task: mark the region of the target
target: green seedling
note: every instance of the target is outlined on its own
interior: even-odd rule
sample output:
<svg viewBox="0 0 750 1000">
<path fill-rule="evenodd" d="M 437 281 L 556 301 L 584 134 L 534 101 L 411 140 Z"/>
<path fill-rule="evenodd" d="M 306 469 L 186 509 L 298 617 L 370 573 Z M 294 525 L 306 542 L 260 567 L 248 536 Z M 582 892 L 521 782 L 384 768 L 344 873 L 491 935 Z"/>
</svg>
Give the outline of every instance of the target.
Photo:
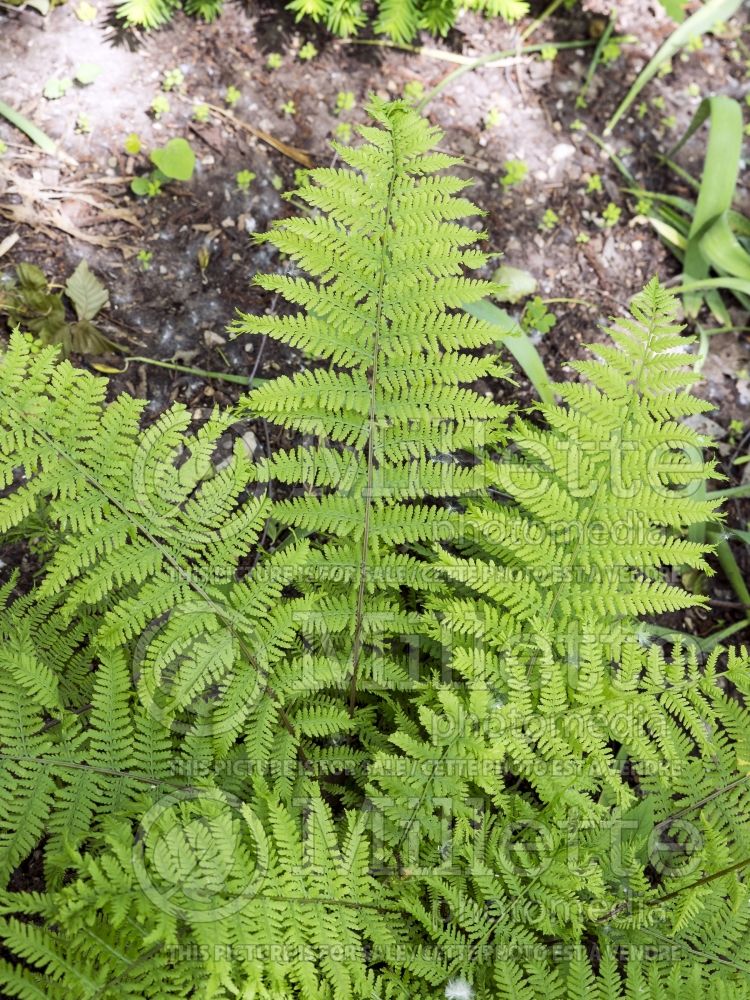
<svg viewBox="0 0 750 1000">
<path fill-rule="evenodd" d="M 335 109 L 335 114 L 340 114 L 345 111 L 349 111 L 355 107 L 355 96 L 353 92 L 349 91 L 339 91 L 337 95 Z"/>
<path fill-rule="evenodd" d="M 525 161 L 517 159 L 510 159 L 503 162 L 504 173 L 500 179 L 501 185 L 506 188 L 519 184 L 527 177 L 529 168 Z"/>
<path fill-rule="evenodd" d="M 542 334 L 548 333 L 555 325 L 557 321 L 556 315 L 549 310 L 540 296 L 535 296 L 525 306 L 521 317 L 520 324 L 525 333 L 536 331 Z"/>
<path fill-rule="evenodd" d="M 609 202 L 602 214 L 603 223 L 606 228 L 610 228 L 614 226 L 619 222 L 622 212 L 621 208 L 612 202 Z"/>
<path fill-rule="evenodd" d="M 140 196 L 152 197 L 160 192 L 163 184 L 171 180 L 186 181 L 191 180 L 195 167 L 195 154 L 189 143 L 184 138 L 178 137 L 170 140 L 162 147 L 154 149 L 150 154 L 150 159 L 156 169 L 147 175 L 135 178 L 131 183 L 131 191 Z"/>
<path fill-rule="evenodd" d="M 404 87 L 403 94 L 404 100 L 411 104 L 417 105 L 424 97 L 425 92 L 423 83 L 418 80 L 413 80 L 408 82 Z"/>
<path fill-rule="evenodd" d="M 540 228 L 547 231 L 551 231 L 557 226 L 559 219 L 558 214 L 549 207 L 544 213 L 540 222 Z"/>
<path fill-rule="evenodd" d="M 347 144 L 347 143 L 351 142 L 353 132 L 350 123 L 346 122 L 339 122 L 334 131 L 334 135 L 337 141 Z"/>
<path fill-rule="evenodd" d="M 162 79 L 162 91 L 169 92 L 176 90 L 181 87 L 184 82 L 184 75 L 180 68 L 174 68 L 165 72 Z"/>
<path fill-rule="evenodd" d="M 170 111 L 170 103 L 167 97 L 163 94 L 157 94 L 151 102 L 150 109 L 155 119 L 159 120 L 162 116 Z"/>
<path fill-rule="evenodd" d="M 72 78 L 51 78 L 45 84 L 43 90 L 43 97 L 48 100 L 56 100 L 62 98 L 70 89 L 73 85 Z"/>
<path fill-rule="evenodd" d="M 87 86 L 91 84 L 101 75 L 102 69 L 98 64 L 88 62 L 80 64 L 76 69 L 74 76 L 77 83 L 83 86 Z"/>
<path fill-rule="evenodd" d="M 235 179 L 238 189 L 242 192 L 247 192 L 253 180 L 256 178 L 256 174 L 252 171 L 244 169 L 237 173 Z"/>
</svg>

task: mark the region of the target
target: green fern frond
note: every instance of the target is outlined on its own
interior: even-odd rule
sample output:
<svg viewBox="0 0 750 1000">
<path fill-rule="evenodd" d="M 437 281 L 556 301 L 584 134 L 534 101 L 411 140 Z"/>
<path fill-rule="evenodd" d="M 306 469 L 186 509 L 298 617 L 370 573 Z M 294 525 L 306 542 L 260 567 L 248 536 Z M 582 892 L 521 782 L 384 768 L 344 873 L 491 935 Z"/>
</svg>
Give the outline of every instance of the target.
<svg viewBox="0 0 750 1000">
<path fill-rule="evenodd" d="M 117 17 L 125 22 L 128 26 L 154 29 L 162 27 L 172 18 L 174 11 L 180 7 L 178 0 L 122 0 L 117 9 Z"/>
<path fill-rule="evenodd" d="M 296 196 L 323 214 L 280 222 L 265 236 L 313 278 L 260 278 L 259 283 L 309 310 L 307 314 L 255 318 L 244 314 L 234 324 L 235 333 L 264 333 L 334 361 L 332 368 L 311 370 L 253 392 L 242 409 L 318 439 L 312 468 L 309 452 L 276 457 L 262 469 L 263 478 L 274 473 L 284 482 L 314 483 L 314 493 L 274 503 L 273 518 L 292 529 L 325 538 L 322 562 L 347 563 L 340 590 L 348 616 L 334 630 L 347 636 L 337 655 L 351 662 L 351 705 L 355 703 L 360 664 L 374 653 L 365 640 L 366 594 L 379 589 L 388 594 L 400 585 L 375 569 L 395 546 L 454 537 L 456 529 L 450 509 L 420 503 L 429 482 L 436 497 L 460 494 L 475 476 L 466 469 L 454 475 L 435 459 L 457 449 L 477 450 L 498 437 L 508 410 L 457 385 L 487 368 L 464 351 L 493 341 L 492 327 L 451 309 L 488 293 L 492 285 L 462 276 L 465 263 L 478 264 L 485 258 L 469 248 L 478 238 L 474 230 L 452 222 L 475 208 L 458 194 L 466 183 L 432 176 L 452 159 L 430 152 L 439 134 L 403 103 L 373 104 L 370 111 L 382 128 L 362 127 L 366 145 L 338 150 L 342 159 L 359 172 L 319 169 L 310 171 Z M 393 476 L 415 483 L 407 490 L 390 488 Z M 335 593 L 330 578 L 325 584 L 325 602 Z M 395 621 L 386 625 L 380 643 L 393 633 Z M 349 488 L 343 491 L 340 477 L 345 468 Z M 492 371 L 503 374 L 504 368 L 491 359 Z"/>
</svg>

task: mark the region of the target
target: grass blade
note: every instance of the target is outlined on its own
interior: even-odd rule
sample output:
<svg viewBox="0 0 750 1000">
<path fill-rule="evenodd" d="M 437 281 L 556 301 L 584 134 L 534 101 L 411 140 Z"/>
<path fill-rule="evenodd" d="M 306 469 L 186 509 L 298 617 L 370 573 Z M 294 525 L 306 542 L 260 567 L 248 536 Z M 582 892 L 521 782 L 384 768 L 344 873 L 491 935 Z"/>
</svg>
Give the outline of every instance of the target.
<svg viewBox="0 0 750 1000">
<path fill-rule="evenodd" d="M 22 132 L 46 153 L 54 156 L 57 152 L 57 145 L 51 138 L 26 117 L 0 100 L 0 115 Z"/>
<path fill-rule="evenodd" d="M 750 256 L 735 236 L 729 223 L 728 213 L 724 212 L 711 224 L 700 239 L 700 249 L 714 270 L 723 271 L 733 276 L 750 280 Z"/>
<path fill-rule="evenodd" d="M 737 598 L 745 607 L 750 608 L 750 594 L 743 576 L 727 540 L 718 529 L 711 528 L 708 532 L 708 541 L 715 545 L 715 552 L 721 567 Z"/>
<path fill-rule="evenodd" d="M 700 281 L 688 282 L 672 287 L 671 290 L 677 294 L 683 294 L 712 289 L 723 289 L 750 295 L 750 281 L 746 279 L 731 277 L 733 276 L 724 276 L 715 278 L 708 278 Z"/>
<path fill-rule="evenodd" d="M 700 243 L 708 228 L 721 216 L 730 210 L 734 196 L 739 172 L 743 127 L 742 112 L 738 102 L 722 95 L 705 99 L 699 107 L 686 133 L 676 149 L 706 120 L 710 119 L 710 129 L 700 187 L 689 233 L 684 265 L 684 278 L 686 284 L 707 278 L 711 265 Z M 701 295 L 686 295 L 685 306 L 688 315 L 696 316 L 702 300 Z"/>
<path fill-rule="evenodd" d="M 485 300 L 466 305 L 465 311 L 479 319 L 490 323 L 498 329 L 498 340 L 512 355 L 536 390 L 542 402 L 548 405 L 554 405 L 554 395 L 551 382 L 547 374 L 540 356 L 530 338 L 517 322 L 505 311 Z"/>
<path fill-rule="evenodd" d="M 687 242 L 685 237 L 673 227 L 661 219 L 657 216 L 649 216 L 649 221 L 658 234 L 668 245 L 672 251 L 684 251 Z"/>
<path fill-rule="evenodd" d="M 750 497 L 750 484 L 746 484 L 735 487 L 732 487 L 724 489 L 708 491 L 706 495 L 714 499 L 719 498 L 727 499 L 732 498 L 743 498 Z"/>
</svg>

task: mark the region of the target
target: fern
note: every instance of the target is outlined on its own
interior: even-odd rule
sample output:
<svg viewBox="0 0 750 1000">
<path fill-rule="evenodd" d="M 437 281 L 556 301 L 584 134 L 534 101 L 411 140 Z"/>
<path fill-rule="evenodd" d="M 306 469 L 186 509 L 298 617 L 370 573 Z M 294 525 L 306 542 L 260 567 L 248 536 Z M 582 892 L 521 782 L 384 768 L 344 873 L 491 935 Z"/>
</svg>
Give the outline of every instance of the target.
<svg viewBox="0 0 750 1000">
<path fill-rule="evenodd" d="M 270 335 L 308 355 L 307 370 L 263 386 L 197 427 L 178 403 L 146 426 L 143 403 L 125 396 L 105 402 L 106 383 L 14 335 L 0 362 L 0 531 L 28 543 L 36 571 L 9 579 L 0 594 L 0 932 L 5 948 L 0 984 L 7 995 L 24 998 L 388 998 L 745 998 L 750 996 L 748 656 L 742 651 L 659 645 L 650 637 L 649 617 L 702 602 L 674 583 L 679 567 L 710 571 L 710 548 L 684 537 L 691 527 L 722 515 L 701 487 L 716 471 L 702 456 L 708 443 L 684 419 L 707 408 L 688 392 L 693 380 L 672 297 L 654 280 L 576 370 L 581 380 L 556 387 L 560 402 L 519 415 L 464 386 L 509 372 L 492 352 L 493 329 L 461 310 L 494 289 L 464 272 L 487 262 L 461 218 L 475 213 L 460 178 L 440 172 L 458 162 L 432 150 L 440 135 L 403 103 L 373 104 L 363 146 L 338 150 L 346 168 L 310 171 L 297 194 L 310 215 L 282 220 L 264 237 L 289 257 L 294 271 L 257 280 L 292 306 L 281 315 L 238 316 L 234 333 Z M 289 430 L 292 446 L 253 464 L 238 434 L 247 419 L 263 418 Z M 44 892 L 16 891 L 18 869 L 41 857 Z M 262 552 L 260 538 L 269 521 L 274 545 Z"/>
<path fill-rule="evenodd" d="M 386 683 L 407 684 L 409 668 L 390 652 L 392 641 L 417 621 L 399 607 L 401 587 L 428 594 L 435 586 L 432 568 L 400 547 L 457 535 L 459 518 L 446 507 L 444 498 L 476 489 L 480 480 L 468 469 L 452 475 L 444 457 L 451 450 L 473 448 L 495 438 L 509 411 L 457 385 L 486 373 L 504 374 L 505 368 L 492 357 L 474 357 L 459 348 L 492 343 L 492 326 L 448 309 L 485 295 L 492 285 L 461 276 L 462 265 L 483 263 L 483 255 L 465 248 L 477 239 L 474 231 L 451 221 L 474 207 L 457 195 L 467 184 L 455 178 L 435 178 L 435 171 L 452 163 L 451 158 L 429 152 L 437 135 L 403 104 L 375 105 L 371 112 L 384 129 L 362 128 L 370 144 L 355 150 L 338 148 L 339 156 L 362 173 L 359 180 L 340 170 L 312 170 L 297 196 L 327 214 L 281 222 L 267 237 L 318 282 L 301 277 L 261 276 L 257 282 L 306 310 L 284 317 L 240 317 L 235 332 L 268 334 L 327 360 L 330 368 L 308 371 L 252 393 L 242 409 L 319 439 L 310 450 L 288 452 L 261 464 L 255 474 L 259 480 L 299 484 L 299 495 L 275 502 L 271 516 L 294 531 L 322 536 L 322 542 L 306 561 L 297 586 L 306 593 L 304 642 L 340 663 L 348 677 L 350 714 L 355 712 L 360 694 Z M 423 500 L 426 484 L 434 502 Z"/>
<path fill-rule="evenodd" d="M 396 43 L 411 42 L 421 28 L 436 35 L 445 36 L 455 23 L 458 7 L 454 0 L 379 0 L 374 25 L 375 30 L 386 35 Z M 223 5 L 222 0 L 168 0 L 121 0 L 117 7 L 117 16 L 129 26 L 150 29 L 162 28 L 178 9 L 184 9 L 187 14 L 211 22 L 219 16 Z M 313 23 L 321 23 L 336 36 L 345 37 L 356 34 L 367 23 L 367 16 L 360 0 L 290 0 L 284 6 L 294 13 L 298 21 L 309 18 Z M 528 10 L 527 0 L 472 0 L 466 6 L 479 10 L 489 16 L 500 16 L 510 23 L 525 15 Z"/>
</svg>

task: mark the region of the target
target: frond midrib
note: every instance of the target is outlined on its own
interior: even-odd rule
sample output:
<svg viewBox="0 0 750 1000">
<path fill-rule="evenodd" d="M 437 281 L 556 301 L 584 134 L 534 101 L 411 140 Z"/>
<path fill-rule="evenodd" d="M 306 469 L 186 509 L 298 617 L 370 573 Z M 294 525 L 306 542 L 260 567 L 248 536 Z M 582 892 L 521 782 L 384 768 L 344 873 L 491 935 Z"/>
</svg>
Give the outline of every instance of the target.
<svg viewBox="0 0 750 1000">
<path fill-rule="evenodd" d="M 394 122 L 391 133 L 392 172 L 389 182 L 384 216 L 378 277 L 376 310 L 373 337 L 372 365 L 370 375 L 370 400 L 367 430 L 367 462 L 363 530 L 358 589 L 355 610 L 355 621 L 352 645 L 352 669 L 349 692 L 349 713 L 353 716 L 356 704 L 356 690 L 362 646 L 362 635 L 364 603 L 366 589 L 375 461 L 373 432 L 377 413 L 378 368 L 385 296 L 384 294 L 390 259 L 390 236 L 393 232 L 391 224 L 393 197 L 398 168 L 396 144 L 396 126 Z"/>
</svg>

